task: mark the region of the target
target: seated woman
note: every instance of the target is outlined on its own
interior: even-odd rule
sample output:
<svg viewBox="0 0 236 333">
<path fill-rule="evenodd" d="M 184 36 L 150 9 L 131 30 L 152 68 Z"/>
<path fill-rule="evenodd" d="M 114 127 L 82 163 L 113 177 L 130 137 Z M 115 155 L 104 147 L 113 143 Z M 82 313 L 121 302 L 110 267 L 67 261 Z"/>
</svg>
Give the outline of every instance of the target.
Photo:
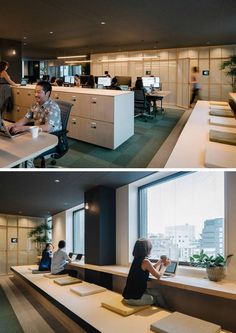
<svg viewBox="0 0 236 333">
<path fill-rule="evenodd" d="M 154 264 L 152 264 L 148 257 L 150 255 L 152 247 L 151 240 L 142 238 L 136 241 L 133 251 L 134 258 L 129 272 L 125 288 L 122 295 L 124 297 L 123 302 L 130 305 L 149 305 L 154 304 L 163 308 L 167 308 L 164 298 L 161 292 L 158 288 L 156 285 L 155 288 L 147 288 L 147 283 L 150 273 L 158 279 L 162 276 L 166 268 L 171 262 L 164 256 Z"/>
<path fill-rule="evenodd" d="M 52 253 L 53 247 L 54 246 L 50 243 L 47 243 L 45 248 L 42 253 L 42 257 L 39 266 L 39 271 L 50 271 L 51 269 L 51 259 L 53 255 Z"/>
</svg>

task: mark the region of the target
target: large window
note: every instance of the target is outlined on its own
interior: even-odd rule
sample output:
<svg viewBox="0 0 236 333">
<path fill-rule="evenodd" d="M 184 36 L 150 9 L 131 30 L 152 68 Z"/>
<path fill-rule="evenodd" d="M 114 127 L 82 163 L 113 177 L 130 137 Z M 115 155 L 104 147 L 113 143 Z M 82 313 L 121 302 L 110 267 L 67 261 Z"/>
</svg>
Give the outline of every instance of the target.
<svg viewBox="0 0 236 333">
<path fill-rule="evenodd" d="M 73 252 L 78 253 L 84 254 L 84 209 L 81 209 L 74 212 L 73 213 Z"/>
<path fill-rule="evenodd" d="M 184 173 L 178 173 L 151 184 L 144 186 L 139 189 L 139 213 L 140 237 L 146 237 L 151 239 L 153 246 L 152 253 L 152 257 L 156 258 L 163 254 L 167 254 L 172 259 L 177 259 L 181 261 L 189 261 L 189 257 L 203 249 L 209 255 L 224 254 L 224 172 L 206 172 Z"/>
</svg>

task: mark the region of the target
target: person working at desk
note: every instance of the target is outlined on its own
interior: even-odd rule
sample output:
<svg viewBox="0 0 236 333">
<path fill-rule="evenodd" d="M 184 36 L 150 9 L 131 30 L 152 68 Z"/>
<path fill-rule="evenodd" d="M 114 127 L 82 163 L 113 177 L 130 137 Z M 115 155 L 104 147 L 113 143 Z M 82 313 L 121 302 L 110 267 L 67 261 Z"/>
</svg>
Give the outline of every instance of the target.
<svg viewBox="0 0 236 333">
<path fill-rule="evenodd" d="M 50 271 L 51 269 L 51 260 L 53 255 L 52 250 L 53 250 L 53 246 L 52 243 L 47 243 L 45 248 L 42 253 L 42 257 L 39 264 L 39 271 Z"/>
<path fill-rule="evenodd" d="M 80 87 L 81 85 L 80 78 L 78 74 L 75 74 L 74 77 L 74 84 L 76 87 Z"/>
<path fill-rule="evenodd" d="M 110 85 L 109 89 L 114 90 L 121 90 L 121 89 L 118 85 L 118 81 L 116 77 L 113 77 L 111 83 L 111 87 Z"/>
<path fill-rule="evenodd" d="M 29 130 L 29 126 L 26 125 L 31 121 L 34 121 L 34 125 L 39 126 L 40 131 L 52 133 L 53 132 L 61 130 L 62 126 L 61 121 L 61 112 L 59 107 L 57 103 L 51 100 L 50 97 L 52 89 L 51 84 L 47 81 L 39 81 L 36 86 L 35 91 L 35 100 L 36 102 L 31 108 L 25 115 L 22 119 L 13 124 L 8 126 L 9 130 L 14 133 L 23 132 Z"/>
<path fill-rule="evenodd" d="M 10 110 L 12 106 L 12 100 L 11 89 L 10 85 L 17 86 L 17 84 L 13 81 L 11 79 L 7 72 L 8 66 L 9 68 L 9 63 L 5 61 L 1 61 L 0 64 L 0 111 L 1 115 L 5 110 Z"/>
<path fill-rule="evenodd" d="M 152 242 L 148 239 L 142 238 L 137 240 L 134 246 L 133 253 L 134 258 L 129 272 L 125 288 L 122 294 L 124 303 L 131 305 L 149 305 L 154 304 L 161 307 L 166 308 L 166 304 L 162 294 L 159 289 L 155 288 L 147 289 L 147 282 L 150 274 L 151 274 L 158 279 L 162 276 L 167 266 L 170 265 L 170 260 L 164 256 L 154 264 L 152 264 L 148 257 L 150 255 L 152 247 Z"/>
<path fill-rule="evenodd" d="M 65 251 L 66 243 L 64 240 L 60 240 L 58 244 L 58 249 L 54 254 L 52 260 L 51 269 L 51 273 L 54 274 L 59 275 L 64 274 L 68 274 L 71 276 L 76 277 L 77 275 L 77 270 L 65 269 L 66 264 L 71 262 L 72 261 Z"/>
</svg>

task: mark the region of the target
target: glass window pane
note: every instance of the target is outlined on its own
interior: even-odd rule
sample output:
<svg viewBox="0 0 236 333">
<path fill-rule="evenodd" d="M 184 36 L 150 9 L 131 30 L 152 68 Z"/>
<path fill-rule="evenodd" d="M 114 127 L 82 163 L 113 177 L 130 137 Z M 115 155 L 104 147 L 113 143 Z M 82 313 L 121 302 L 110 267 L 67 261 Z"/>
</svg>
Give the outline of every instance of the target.
<svg viewBox="0 0 236 333">
<path fill-rule="evenodd" d="M 178 259 L 181 261 L 189 261 L 189 257 L 203 249 L 207 254 L 211 255 L 224 254 L 224 172 L 197 172 L 195 173 L 189 173 L 181 177 L 176 177 L 164 182 L 160 182 L 140 190 L 140 236 L 150 238 L 153 244 L 152 257 L 156 258 L 163 254 L 167 255 L 172 259 Z"/>
<path fill-rule="evenodd" d="M 84 254 L 84 209 L 80 209 L 82 210 L 75 211 L 73 214 L 73 252 L 77 253 Z"/>
</svg>

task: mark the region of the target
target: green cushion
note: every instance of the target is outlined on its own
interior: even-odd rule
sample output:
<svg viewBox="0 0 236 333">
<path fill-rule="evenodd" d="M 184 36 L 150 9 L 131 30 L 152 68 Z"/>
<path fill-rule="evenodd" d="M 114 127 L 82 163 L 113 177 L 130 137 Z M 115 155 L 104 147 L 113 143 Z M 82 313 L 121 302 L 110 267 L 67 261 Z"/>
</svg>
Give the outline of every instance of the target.
<svg viewBox="0 0 236 333">
<path fill-rule="evenodd" d="M 214 130 L 210 130 L 209 135 L 209 137 L 210 141 L 222 143 L 226 144 L 235 145 L 236 147 L 236 133 L 225 132 Z"/>
</svg>

